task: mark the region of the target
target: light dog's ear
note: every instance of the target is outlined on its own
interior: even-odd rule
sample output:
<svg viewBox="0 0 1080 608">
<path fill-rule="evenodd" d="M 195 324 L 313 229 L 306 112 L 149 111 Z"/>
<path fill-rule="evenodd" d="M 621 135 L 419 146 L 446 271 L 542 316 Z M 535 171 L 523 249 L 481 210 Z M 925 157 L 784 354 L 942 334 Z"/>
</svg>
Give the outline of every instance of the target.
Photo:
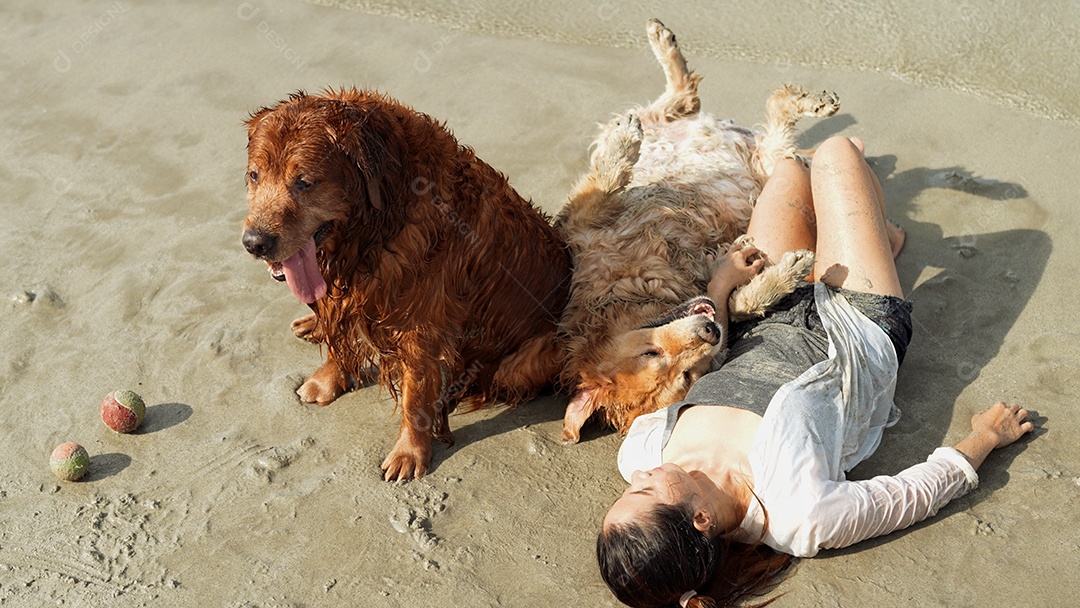
<svg viewBox="0 0 1080 608">
<path fill-rule="evenodd" d="M 580 440 L 580 429 L 598 408 L 597 387 L 584 388 L 580 385 L 567 407 L 564 417 L 564 423 L 561 442 L 565 445 L 576 443 Z"/>
</svg>

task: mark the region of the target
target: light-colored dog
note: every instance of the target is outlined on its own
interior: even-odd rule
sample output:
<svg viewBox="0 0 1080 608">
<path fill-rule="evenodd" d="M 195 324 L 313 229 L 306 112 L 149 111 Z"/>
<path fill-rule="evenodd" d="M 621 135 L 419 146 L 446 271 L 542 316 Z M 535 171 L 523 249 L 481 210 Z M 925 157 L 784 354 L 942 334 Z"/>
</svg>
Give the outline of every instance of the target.
<svg viewBox="0 0 1080 608">
<path fill-rule="evenodd" d="M 756 133 L 701 112 L 697 88 L 701 77 L 689 71 L 672 32 L 657 20 L 650 20 L 647 29 L 651 46 L 666 76 L 666 91 L 656 102 L 617 118 L 602 128 L 590 158 L 590 169 L 580 180 L 556 220 L 556 226 L 571 248 L 575 262 L 571 300 L 561 320 L 560 332 L 568 352 L 562 380 L 575 391 L 564 418 L 563 443 L 577 442 L 582 425 L 595 413 L 623 433 L 635 418 L 680 400 L 721 353 L 726 338 L 714 321 L 714 303 L 703 297 L 717 257 L 732 248 L 750 244 L 744 234 L 756 199 L 777 161 L 797 155 L 793 126 L 800 116 L 830 116 L 839 108 L 837 98 L 832 93 L 810 94 L 797 86 L 783 85 L 769 98 L 763 132 Z M 733 319 L 760 316 L 810 272 L 814 261 L 810 251 L 789 252 L 732 295 L 728 304 Z"/>
</svg>

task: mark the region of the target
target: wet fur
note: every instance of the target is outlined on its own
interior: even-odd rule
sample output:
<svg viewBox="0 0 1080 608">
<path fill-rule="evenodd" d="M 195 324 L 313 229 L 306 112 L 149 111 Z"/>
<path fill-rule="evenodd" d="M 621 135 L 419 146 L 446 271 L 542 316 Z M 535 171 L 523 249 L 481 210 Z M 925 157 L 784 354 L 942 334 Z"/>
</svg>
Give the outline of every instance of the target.
<svg viewBox="0 0 1080 608">
<path fill-rule="evenodd" d="M 315 233 L 319 263 L 329 294 L 312 305 L 314 315 L 293 322 L 297 335 L 326 345 L 327 360 L 297 391 L 303 401 L 325 405 L 335 400 L 377 363 L 379 383 L 391 391 L 403 413 L 397 443 L 382 464 L 387 480 L 424 476 L 430 463 L 432 436 L 452 443 L 447 415 L 460 401 L 475 407 L 497 401 L 521 403 L 558 375 L 562 358 L 554 340 L 558 318 L 568 296 L 570 257 L 564 243 L 551 226 L 548 218 L 513 190 L 504 177 L 459 143 L 443 124 L 376 92 L 345 89 L 312 96 L 301 93 L 252 115 L 248 121 L 249 171 L 257 171 L 257 184 L 249 183 L 250 212 L 244 227 L 271 232 L 278 240 L 278 249 L 264 257 L 272 263 L 290 256 Z M 300 176 L 312 187 L 296 187 Z"/>
</svg>

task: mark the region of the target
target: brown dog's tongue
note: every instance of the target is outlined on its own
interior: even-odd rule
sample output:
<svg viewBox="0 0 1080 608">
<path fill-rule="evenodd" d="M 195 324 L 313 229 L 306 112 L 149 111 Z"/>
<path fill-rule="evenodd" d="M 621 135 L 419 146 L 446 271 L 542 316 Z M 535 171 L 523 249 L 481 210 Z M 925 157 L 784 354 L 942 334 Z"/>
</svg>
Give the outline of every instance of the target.
<svg viewBox="0 0 1080 608">
<path fill-rule="evenodd" d="M 295 296 L 302 302 L 311 304 L 325 296 L 327 292 L 327 287 L 319 268 L 316 256 L 316 246 L 313 238 L 310 238 L 297 253 L 282 262 L 283 269 L 287 283 Z"/>
</svg>

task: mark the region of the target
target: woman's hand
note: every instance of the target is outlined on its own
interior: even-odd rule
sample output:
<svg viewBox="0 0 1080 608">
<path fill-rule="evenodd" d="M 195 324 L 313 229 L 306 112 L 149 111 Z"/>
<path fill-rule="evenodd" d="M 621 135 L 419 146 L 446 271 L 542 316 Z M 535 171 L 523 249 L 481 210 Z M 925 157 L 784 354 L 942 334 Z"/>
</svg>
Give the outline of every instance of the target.
<svg viewBox="0 0 1080 608">
<path fill-rule="evenodd" d="M 971 423 L 972 427 L 972 433 L 985 436 L 990 441 L 994 442 L 994 448 L 1004 447 L 1014 442 L 1027 433 L 1033 431 L 1033 423 L 1027 420 L 1028 411 L 1015 404 L 1008 406 L 1003 402 L 998 402 L 989 408 L 973 416 Z"/>
<path fill-rule="evenodd" d="M 968 458 L 974 468 L 978 468 L 992 450 L 1010 445 L 1034 429 L 1034 424 L 1028 420 L 1028 411 L 1015 404 L 1008 406 L 1003 402 L 999 402 L 972 417 L 971 421 L 972 431 L 968 436 L 954 447 Z"/>
<path fill-rule="evenodd" d="M 726 300 L 732 291 L 748 282 L 761 271 L 764 265 L 764 260 L 759 254 L 759 250 L 753 247 L 746 248 L 730 251 L 719 258 L 713 272 L 708 288 L 708 292 L 718 306 L 726 304 Z"/>
</svg>

